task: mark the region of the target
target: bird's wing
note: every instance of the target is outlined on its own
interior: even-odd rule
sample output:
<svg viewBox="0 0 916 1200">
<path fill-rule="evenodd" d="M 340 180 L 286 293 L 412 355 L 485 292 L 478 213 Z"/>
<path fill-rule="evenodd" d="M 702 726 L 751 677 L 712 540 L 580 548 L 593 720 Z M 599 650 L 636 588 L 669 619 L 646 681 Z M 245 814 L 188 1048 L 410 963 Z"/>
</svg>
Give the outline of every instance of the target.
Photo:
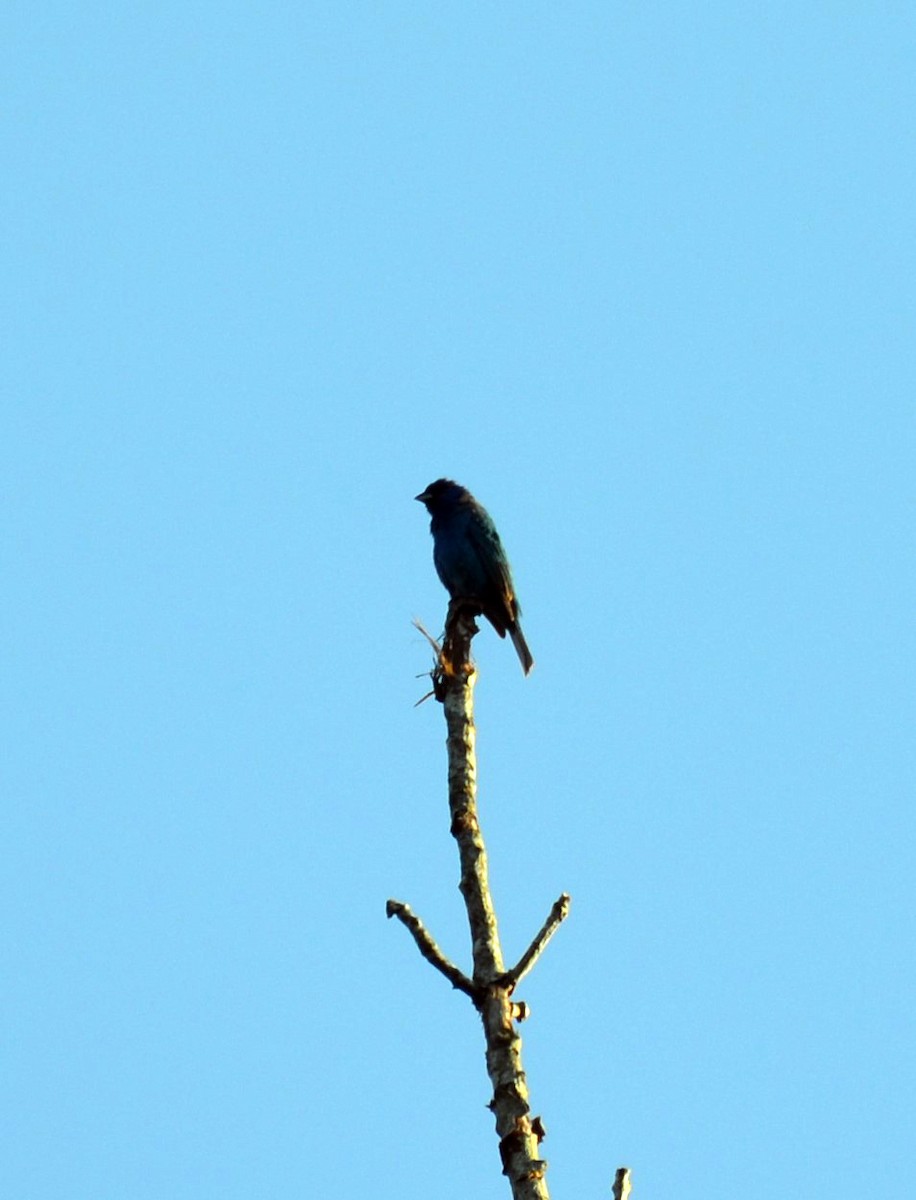
<svg viewBox="0 0 916 1200">
<path fill-rule="evenodd" d="M 508 560 L 496 529 L 488 515 L 479 511 L 474 511 L 473 517 L 468 526 L 468 540 L 476 555 L 491 590 L 485 612 L 502 636 L 507 626 L 513 623 L 519 614 L 519 610 L 514 591 Z"/>
</svg>

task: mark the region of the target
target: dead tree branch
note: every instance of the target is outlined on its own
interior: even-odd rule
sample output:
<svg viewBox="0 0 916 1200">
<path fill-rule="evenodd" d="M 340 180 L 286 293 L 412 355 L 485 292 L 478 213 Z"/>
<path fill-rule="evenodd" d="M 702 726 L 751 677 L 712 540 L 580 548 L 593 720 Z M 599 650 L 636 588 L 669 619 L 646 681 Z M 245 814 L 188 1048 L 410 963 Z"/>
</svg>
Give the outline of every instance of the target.
<svg viewBox="0 0 916 1200">
<path fill-rule="evenodd" d="M 502 976 L 501 982 L 511 992 L 522 978 L 530 971 L 558 927 L 567 916 L 572 899 L 567 893 L 563 893 L 554 904 L 543 926 L 517 964 Z"/>
<path fill-rule="evenodd" d="M 626 1200 L 630 1196 L 631 1188 L 631 1174 L 629 1168 L 622 1167 L 617 1169 L 612 1191 L 613 1200 Z"/>
<path fill-rule="evenodd" d="M 445 976 L 453 986 L 477 1002 L 477 992 L 472 983 L 456 965 L 446 958 L 419 918 L 412 911 L 408 905 L 390 898 L 386 905 L 386 914 L 388 918 L 397 917 L 411 933 L 423 957 Z"/>
<path fill-rule="evenodd" d="M 487 1068 L 493 1090 L 489 1106 L 494 1115 L 504 1173 L 508 1176 L 514 1200 L 550 1200 L 546 1180 L 547 1163 L 539 1155 L 539 1144 L 546 1135 L 542 1118 L 531 1113 L 517 1025 L 529 1015 L 526 1004 L 511 1000 L 515 987 L 533 967 L 569 911 L 570 897 L 564 892 L 554 904 L 544 924 L 515 966 L 505 971 L 496 916 L 489 887 L 487 855 L 478 817 L 473 689 L 477 674 L 471 662 L 471 642 L 477 631 L 474 608 L 454 599 L 449 607 L 445 634 L 441 646 L 418 625 L 436 652 L 436 666 L 431 673 L 434 697 L 442 703 L 447 725 L 448 793 L 451 832 L 458 846 L 460 866 L 459 888 L 465 903 L 470 931 L 473 969 L 471 979 L 446 958 L 424 926 L 405 903 L 389 899 L 386 914 L 397 917 L 411 933 L 422 955 L 459 990 L 471 997 L 480 1014 L 485 1034 Z M 625 1200 L 629 1193 L 629 1172 L 621 1167 L 614 1182 L 614 1200 Z"/>
</svg>

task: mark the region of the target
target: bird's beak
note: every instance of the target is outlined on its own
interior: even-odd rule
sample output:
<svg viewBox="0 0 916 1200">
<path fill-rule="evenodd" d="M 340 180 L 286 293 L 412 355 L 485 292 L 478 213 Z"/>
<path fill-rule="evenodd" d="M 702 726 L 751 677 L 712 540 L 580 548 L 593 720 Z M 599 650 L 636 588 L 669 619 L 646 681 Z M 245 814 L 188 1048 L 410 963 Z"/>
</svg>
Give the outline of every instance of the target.
<svg viewBox="0 0 916 1200">
<path fill-rule="evenodd" d="M 428 492 L 424 491 L 413 498 L 417 501 L 425 503 L 429 500 L 429 496 Z"/>
</svg>

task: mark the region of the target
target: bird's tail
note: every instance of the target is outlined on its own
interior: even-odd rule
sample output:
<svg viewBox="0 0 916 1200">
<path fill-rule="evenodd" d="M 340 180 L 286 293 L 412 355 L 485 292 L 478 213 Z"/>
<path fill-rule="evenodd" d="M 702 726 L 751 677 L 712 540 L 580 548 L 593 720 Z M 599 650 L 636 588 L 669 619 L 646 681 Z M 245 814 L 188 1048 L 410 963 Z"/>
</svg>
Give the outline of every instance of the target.
<svg viewBox="0 0 916 1200">
<path fill-rule="evenodd" d="M 523 671 L 526 676 L 530 673 L 534 665 L 534 661 L 521 629 L 517 623 L 513 623 L 508 629 L 509 634 L 521 663 Z"/>
</svg>

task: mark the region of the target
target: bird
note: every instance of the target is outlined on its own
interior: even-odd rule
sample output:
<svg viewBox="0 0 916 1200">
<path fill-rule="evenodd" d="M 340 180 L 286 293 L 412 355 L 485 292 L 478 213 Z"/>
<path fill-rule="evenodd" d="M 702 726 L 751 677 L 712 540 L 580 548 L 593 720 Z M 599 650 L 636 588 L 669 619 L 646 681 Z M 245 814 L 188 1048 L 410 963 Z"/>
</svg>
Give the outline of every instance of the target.
<svg viewBox="0 0 916 1200">
<path fill-rule="evenodd" d="M 494 523 L 486 510 L 467 489 L 450 479 L 439 478 L 414 498 L 423 503 L 431 516 L 430 528 L 434 543 L 433 556 L 437 574 L 453 600 L 464 601 L 476 614 L 483 613 L 502 639 L 508 631 L 526 677 L 531 672 L 534 661 L 519 624 L 520 610 L 508 560 Z"/>
</svg>

